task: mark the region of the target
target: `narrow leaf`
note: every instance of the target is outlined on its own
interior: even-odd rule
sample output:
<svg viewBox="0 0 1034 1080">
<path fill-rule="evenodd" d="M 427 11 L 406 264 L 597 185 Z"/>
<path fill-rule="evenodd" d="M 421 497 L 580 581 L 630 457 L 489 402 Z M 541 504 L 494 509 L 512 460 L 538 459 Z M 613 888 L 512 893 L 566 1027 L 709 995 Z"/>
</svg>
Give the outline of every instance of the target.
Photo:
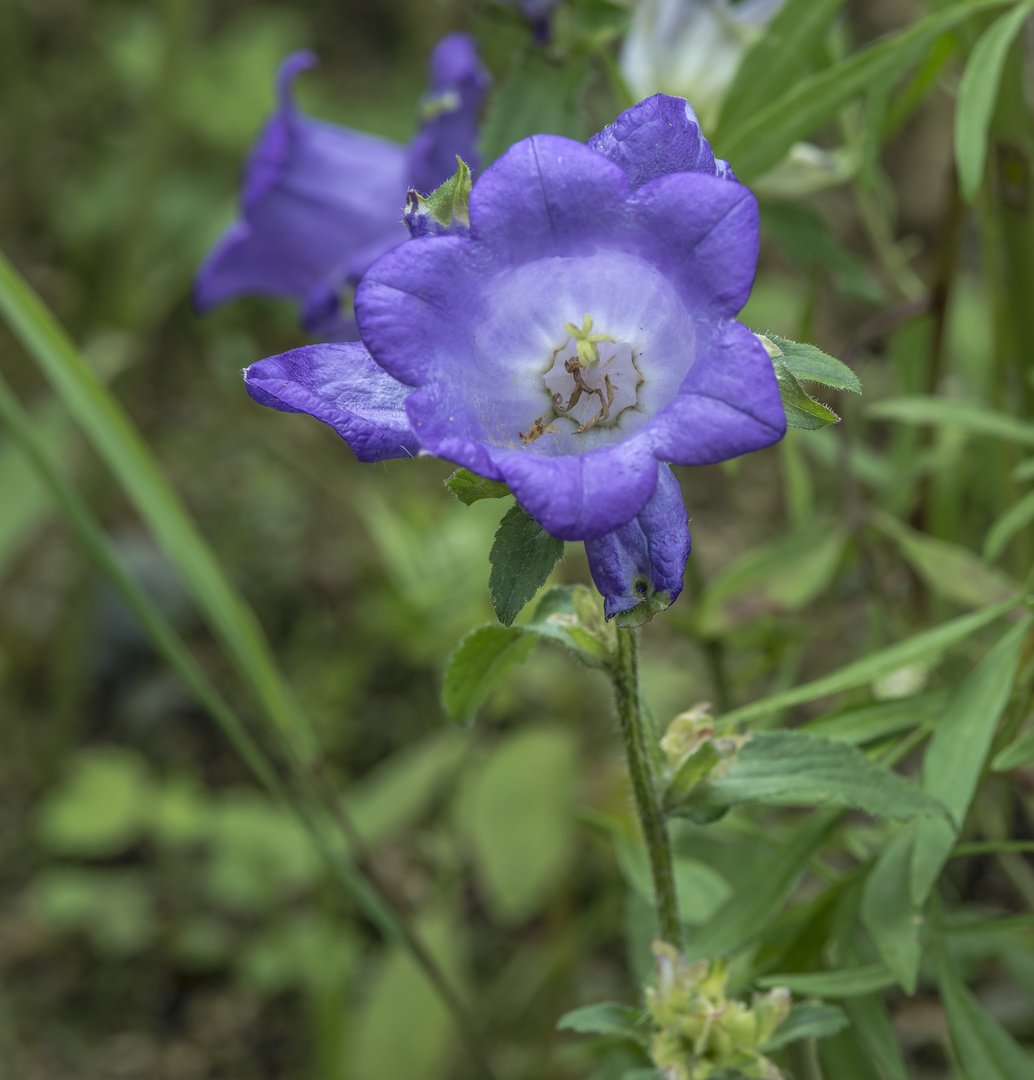
<svg viewBox="0 0 1034 1080">
<path fill-rule="evenodd" d="M 860 94 L 870 92 L 877 84 L 894 82 L 911 67 L 937 38 L 975 15 L 1004 5 L 1004 0 L 958 3 L 918 21 L 899 34 L 875 44 L 820 72 L 796 81 L 787 91 L 756 110 L 733 130 L 726 131 L 716 149 L 733 163 L 738 176 L 746 182 L 777 163 L 795 142 L 808 136 L 836 117 L 844 105 Z"/>
<path fill-rule="evenodd" d="M 442 703 L 447 713 L 455 722 L 465 725 L 471 722 L 491 689 L 512 669 L 522 663 L 534 648 L 535 638 L 520 628 L 510 628 L 489 624 L 475 629 L 463 638 L 446 663 L 442 693 Z"/>
<path fill-rule="evenodd" d="M 992 765 L 993 771 L 1000 772 L 1006 771 L 1023 766 L 1034 760 L 1034 726 L 1025 732 L 1009 746 L 1002 750 L 994 759 Z"/>
<path fill-rule="evenodd" d="M 959 85 L 955 117 L 955 154 L 961 192 L 966 203 L 973 203 L 982 182 L 987 153 L 988 133 L 1008 52 L 1034 4 L 1028 2 L 1020 4 L 994 21 L 981 36 L 971 53 Z"/>
<path fill-rule="evenodd" d="M 951 695 L 947 689 L 852 707 L 803 724 L 797 730 L 853 745 L 862 745 L 904 731 L 932 723 L 943 714 Z"/>
<path fill-rule="evenodd" d="M 958 618 L 858 660 L 826 676 L 732 711 L 721 717 L 721 726 L 755 719 L 803 703 L 865 685 L 910 664 L 928 661 L 967 638 L 1018 605 L 1021 599 L 1017 597 Z"/>
<path fill-rule="evenodd" d="M 763 33 L 744 54 L 723 102 L 717 133 L 718 140 L 749 120 L 755 112 L 789 89 L 800 78 L 801 68 L 818 49 L 835 15 L 844 4 L 844 0 L 788 0 L 772 19 Z"/>
<path fill-rule="evenodd" d="M 807 1038 L 821 1039 L 832 1036 L 849 1026 L 849 1020 L 842 1010 L 832 1005 L 816 1002 L 805 1002 L 794 1005 L 786 1019 L 760 1049 L 767 1054 L 796 1041 Z"/>
<path fill-rule="evenodd" d="M 814 345 L 796 342 L 768 333 L 768 338 L 779 348 L 782 354 L 780 361 L 798 380 L 816 382 L 833 389 L 845 391 L 856 394 L 862 394 L 861 382 L 850 368 L 839 360 L 821 351 Z"/>
<path fill-rule="evenodd" d="M 884 961 L 906 993 L 913 994 L 915 990 L 921 953 L 920 934 L 922 923 L 921 908 L 912 901 L 910 885 L 910 868 L 916 837 L 915 826 L 909 826 L 896 834 L 881 854 L 870 872 L 864 886 L 861 909 L 862 920 L 872 937 Z"/>
<path fill-rule="evenodd" d="M 642 1013 L 630 1007 L 610 1002 L 605 1002 L 576 1009 L 563 1015 L 557 1023 L 557 1030 L 568 1030 L 583 1034 L 595 1034 L 615 1037 L 629 1040 L 644 1046 L 649 1043 L 649 1030 L 642 1025 Z"/>
<path fill-rule="evenodd" d="M 1034 1065 L 1028 1055 L 983 1007 L 967 989 L 947 950 L 939 943 L 936 952 L 939 988 L 947 1017 L 950 1036 L 968 1080 L 1034 1080 Z"/>
<path fill-rule="evenodd" d="M 905 821 L 920 815 L 943 816 L 946 812 L 941 803 L 902 777 L 873 761 L 860 751 L 846 744 L 794 731 L 776 731 L 757 734 L 741 749 L 723 777 L 703 785 L 701 797 L 710 805 L 726 806 L 757 802 L 810 805 L 830 800 L 835 800 L 889 820 Z"/>
<path fill-rule="evenodd" d="M 793 973 L 783 973 L 765 976 L 755 981 L 763 989 L 784 986 L 796 994 L 818 997 L 836 997 L 843 998 L 856 997 L 881 991 L 895 984 L 895 977 L 883 964 L 877 963 L 861 967 L 825 972 Z"/>
<path fill-rule="evenodd" d="M 1016 534 L 1034 522 L 1034 491 L 1031 491 L 1011 507 L 995 521 L 986 535 L 983 550 L 983 557 L 988 563 L 996 561 Z"/>
<path fill-rule="evenodd" d="M 455 497 L 468 506 L 480 500 L 502 498 L 511 494 L 509 487 L 505 483 L 484 478 L 461 466 L 444 481 L 444 485 Z"/>
<path fill-rule="evenodd" d="M 812 814 L 780 849 L 756 866 L 714 918 L 703 926 L 688 944 L 687 953 L 690 959 L 715 956 L 720 953 L 731 954 L 746 946 L 767 930 L 777 917 L 803 875 L 811 859 L 840 817 L 840 813 L 824 810 Z"/>
<path fill-rule="evenodd" d="M 1034 447 L 1034 424 L 976 403 L 931 396 L 901 397 L 871 405 L 865 411 L 871 419 L 895 420 L 906 423 L 956 428 L 973 435 L 997 438 Z"/>
<path fill-rule="evenodd" d="M 490 597 L 497 616 L 504 626 L 510 626 L 525 605 L 545 583 L 564 551 L 564 542 L 550 535 L 519 506 L 515 505 L 503 516 L 489 556 L 492 567 L 489 580 Z"/>
</svg>

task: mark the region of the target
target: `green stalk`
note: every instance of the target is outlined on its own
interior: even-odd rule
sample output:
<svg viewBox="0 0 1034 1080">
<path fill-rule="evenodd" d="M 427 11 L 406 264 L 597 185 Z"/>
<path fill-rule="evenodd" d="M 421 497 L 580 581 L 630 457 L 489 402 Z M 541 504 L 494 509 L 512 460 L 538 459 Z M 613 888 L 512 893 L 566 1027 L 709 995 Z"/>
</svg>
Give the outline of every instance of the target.
<svg viewBox="0 0 1034 1080">
<path fill-rule="evenodd" d="M 660 938 L 677 948 L 682 949 L 681 929 L 678 913 L 670 839 L 661 807 L 649 749 L 647 723 L 642 711 L 638 684 L 637 651 L 634 631 L 619 628 L 614 659 L 609 669 L 614 688 L 621 730 L 637 809 L 652 871 Z"/>
</svg>

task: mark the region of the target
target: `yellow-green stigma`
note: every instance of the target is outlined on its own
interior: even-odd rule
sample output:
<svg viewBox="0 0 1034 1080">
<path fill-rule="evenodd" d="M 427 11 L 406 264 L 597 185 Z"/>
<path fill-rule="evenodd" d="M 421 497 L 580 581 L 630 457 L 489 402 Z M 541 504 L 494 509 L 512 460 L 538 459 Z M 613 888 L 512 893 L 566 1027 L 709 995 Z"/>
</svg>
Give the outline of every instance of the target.
<svg viewBox="0 0 1034 1080">
<path fill-rule="evenodd" d="M 598 343 L 613 340 L 609 334 L 592 333 L 593 319 L 592 314 L 586 313 L 583 318 L 582 328 L 571 322 L 565 322 L 564 329 L 576 344 L 578 361 L 585 366 L 598 363 L 600 358 L 598 347 Z"/>
</svg>

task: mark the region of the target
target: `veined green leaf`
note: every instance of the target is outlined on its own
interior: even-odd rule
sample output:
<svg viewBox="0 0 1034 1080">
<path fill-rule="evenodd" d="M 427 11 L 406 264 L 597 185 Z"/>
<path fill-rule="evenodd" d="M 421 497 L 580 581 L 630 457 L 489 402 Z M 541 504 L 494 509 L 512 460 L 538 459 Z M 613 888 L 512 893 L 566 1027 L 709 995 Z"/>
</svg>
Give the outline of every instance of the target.
<svg viewBox="0 0 1034 1080">
<path fill-rule="evenodd" d="M 867 406 L 866 413 L 871 419 L 894 420 L 912 424 L 958 428 L 972 435 L 1002 439 L 1034 447 L 1034 425 L 1010 414 L 1000 412 L 989 407 L 971 402 L 931 396 L 905 396 Z"/>
<path fill-rule="evenodd" d="M 895 976 L 882 964 L 876 963 L 862 967 L 823 972 L 793 973 L 782 973 L 764 976 L 755 981 L 763 990 L 783 985 L 796 994 L 818 997 L 833 997 L 844 998 L 861 996 L 881 991 L 895 984 Z"/>
<path fill-rule="evenodd" d="M 982 557 L 988 562 L 995 562 L 1016 534 L 1034 522 L 1034 491 L 1031 491 L 1001 515 L 992 525 L 985 538 Z"/>
<path fill-rule="evenodd" d="M 514 505 L 504 516 L 497 531 L 489 557 L 491 565 L 489 587 L 492 604 L 501 623 L 508 628 L 524 606 L 544 584 L 564 552 L 564 542 L 550 535 L 518 505 Z"/>
<path fill-rule="evenodd" d="M 820 72 L 795 82 L 787 91 L 757 110 L 735 129 L 724 132 L 715 150 L 732 162 L 738 176 L 746 182 L 777 163 L 795 142 L 806 137 L 834 118 L 846 103 L 880 83 L 895 81 L 920 58 L 927 47 L 949 30 L 978 14 L 1004 5 L 1004 0 L 957 3 L 930 15 L 890 38 L 877 43 Z"/>
<path fill-rule="evenodd" d="M 862 394 L 861 382 L 850 368 L 839 360 L 823 352 L 814 345 L 796 342 L 768 333 L 768 338 L 779 348 L 782 354 L 780 361 L 798 380 L 816 382 L 833 389 L 846 391 L 855 394 Z"/>
<path fill-rule="evenodd" d="M 558 1030 L 568 1030 L 583 1034 L 593 1034 L 615 1037 L 629 1040 L 643 1046 L 648 1045 L 650 1032 L 648 1027 L 642 1024 L 643 1015 L 639 1010 L 612 1002 L 606 1002 L 578 1008 L 562 1016 L 556 1025 Z"/>
<path fill-rule="evenodd" d="M 800 704 L 867 684 L 910 664 L 932 659 L 1003 615 L 1020 603 L 1020 596 L 955 619 L 865 657 L 821 678 L 731 711 L 720 718 L 721 726 L 755 719 Z"/>
<path fill-rule="evenodd" d="M 810 430 L 816 430 L 838 422 L 840 417 L 827 406 L 815 400 L 808 395 L 786 365 L 777 360 L 773 364 L 788 426 Z"/>
<path fill-rule="evenodd" d="M 886 514 L 874 513 L 871 517 L 872 523 L 896 542 L 905 558 L 932 591 L 965 606 L 977 607 L 1003 600 L 1010 595 L 1016 595 L 1023 586 L 1002 572 L 987 566 L 976 554 L 961 546 L 917 532 Z"/>
<path fill-rule="evenodd" d="M 807 1038 L 820 1039 L 832 1036 L 849 1026 L 849 1020 L 842 1010 L 834 1006 L 817 1002 L 805 1002 L 794 1005 L 786 1019 L 760 1049 L 765 1053 L 770 1053 L 799 1040 Z"/>
<path fill-rule="evenodd" d="M 442 704 L 448 715 L 457 723 L 465 725 L 471 722 L 488 694 L 510 670 L 524 662 L 534 647 L 536 638 L 518 627 L 506 627 L 489 624 L 476 628 L 464 637 L 446 662 L 442 693 Z"/>
<path fill-rule="evenodd" d="M 869 874 L 864 886 L 861 910 L 862 919 L 873 939 L 884 961 L 907 994 L 914 994 L 921 955 L 920 934 L 922 923 L 921 907 L 912 900 L 910 884 L 910 870 L 917 834 L 914 822 L 896 834 L 880 855 Z"/>
<path fill-rule="evenodd" d="M 973 49 L 959 85 L 955 117 L 955 155 L 961 193 L 966 203 L 973 203 L 983 178 L 987 153 L 988 133 L 1008 52 L 1024 22 L 1034 8 L 1034 3 L 1024 2 L 1001 16 L 986 29 Z"/>
<path fill-rule="evenodd" d="M 793 731 L 775 731 L 758 733 L 740 749 L 735 759 L 720 778 L 701 785 L 692 795 L 692 801 L 702 801 L 708 806 L 722 807 L 757 802 L 774 802 L 785 805 L 812 805 L 832 800 L 890 820 L 905 821 L 921 815 L 942 816 L 947 812 L 941 803 L 899 775 L 873 761 L 856 748 L 816 736 Z"/>
<path fill-rule="evenodd" d="M 1034 1065 L 1028 1055 L 981 1005 L 967 989 L 946 948 L 939 941 L 935 948 L 939 986 L 948 1021 L 948 1030 L 966 1076 L 975 1080 L 1034 1080 Z"/>
<path fill-rule="evenodd" d="M 725 134 L 748 122 L 755 113 L 791 87 L 800 77 L 801 68 L 817 51 L 835 15 L 844 4 L 844 0 L 789 0 L 770 21 L 764 32 L 744 54 L 723 102 L 715 140 L 720 143 Z"/>
<path fill-rule="evenodd" d="M 465 468 L 458 468 L 444 481 L 444 485 L 455 497 L 468 506 L 482 499 L 502 498 L 512 494 L 505 483 L 484 478 Z"/>
<path fill-rule="evenodd" d="M 807 868 L 809 862 L 839 819 L 841 812 L 824 809 L 811 815 L 779 850 L 756 866 L 714 918 L 704 925 L 689 941 L 686 952 L 690 959 L 712 957 L 719 953 L 731 954 L 746 946 L 766 931 L 777 917 Z"/>
</svg>

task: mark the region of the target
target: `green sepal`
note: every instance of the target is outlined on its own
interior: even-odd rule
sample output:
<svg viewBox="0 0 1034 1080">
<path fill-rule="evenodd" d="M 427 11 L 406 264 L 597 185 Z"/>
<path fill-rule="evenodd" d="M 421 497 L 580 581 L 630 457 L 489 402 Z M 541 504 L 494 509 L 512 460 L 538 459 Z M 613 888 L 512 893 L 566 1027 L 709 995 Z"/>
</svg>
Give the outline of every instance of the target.
<svg viewBox="0 0 1034 1080">
<path fill-rule="evenodd" d="M 633 629 L 643 625 L 648 622 L 657 614 L 664 611 L 671 606 L 672 600 L 670 592 L 665 592 L 652 593 L 634 608 L 628 611 L 618 613 L 615 618 L 618 627 L 625 629 Z"/>
<path fill-rule="evenodd" d="M 460 501 L 469 506 L 480 500 L 502 498 L 511 494 L 509 487 L 504 482 L 496 481 L 480 476 L 461 466 L 444 481 L 444 486 Z"/>
<path fill-rule="evenodd" d="M 803 388 L 799 380 L 816 382 L 834 389 L 861 394 L 861 383 L 846 365 L 811 345 L 794 342 L 774 335 L 756 334 L 772 361 L 783 404 L 788 426 L 809 430 L 817 430 L 838 422 L 840 418 L 833 410 L 811 397 Z"/>
<path fill-rule="evenodd" d="M 469 228 L 469 201 L 472 184 L 470 167 L 457 155 L 457 168 L 455 174 L 444 182 L 426 197 L 411 189 L 407 194 L 406 219 L 413 217 L 430 217 L 439 226 L 448 229 L 458 226 L 465 231 Z"/>
</svg>

